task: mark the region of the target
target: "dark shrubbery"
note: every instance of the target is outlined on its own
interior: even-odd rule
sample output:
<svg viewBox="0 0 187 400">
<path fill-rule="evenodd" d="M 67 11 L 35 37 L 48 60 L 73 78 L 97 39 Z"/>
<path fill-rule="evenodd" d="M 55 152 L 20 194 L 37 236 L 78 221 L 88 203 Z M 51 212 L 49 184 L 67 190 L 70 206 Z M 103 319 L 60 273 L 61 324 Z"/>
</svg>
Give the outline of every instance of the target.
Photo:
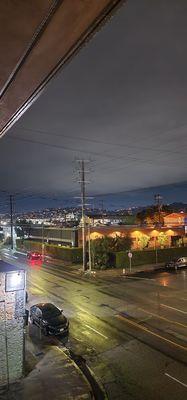
<svg viewBox="0 0 187 400">
<path fill-rule="evenodd" d="M 91 242 L 92 263 L 94 264 L 95 268 L 101 269 L 110 268 L 125 268 L 129 266 L 128 250 L 124 251 L 115 251 L 115 247 L 111 248 L 111 244 L 115 243 L 112 238 L 105 238 L 101 239 L 97 239 Z M 62 247 L 54 245 L 45 244 L 45 254 L 71 263 L 78 264 L 82 263 L 82 248 L 74 248 Z M 156 250 L 142 250 L 140 251 L 132 251 L 133 255 L 132 260 L 132 267 L 137 266 L 149 264 L 156 264 Z M 157 263 L 164 263 L 181 256 L 187 256 L 187 247 L 178 248 L 157 249 Z M 17 248 L 21 250 L 28 251 L 42 251 L 42 244 L 39 242 L 34 242 L 29 240 L 17 239 Z M 127 242 L 127 246 L 131 243 Z"/>
<path fill-rule="evenodd" d="M 173 258 L 177 258 L 181 256 L 187 256 L 187 247 L 181 247 L 183 248 L 178 248 L 158 249 L 157 252 L 157 262 L 160 263 L 164 263 L 169 261 L 173 259 Z M 132 269 L 134 265 L 135 266 L 150 264 L 156 264 L 156 251 L 154 250 L 146 250 L 144 251 L 133 251 L 132 264 Z M 129 261 L 127 252 L 120 251 L 122 252 L 116 252 L 116 267 L 119 268 L 124 268 L 129 265 Z"/>
<path fill-rule="evenodd" d="M 130 249 L 132 244 L 132 240 L 129 236 L 123 237 L 115 236 L 117 237 L 109 237 L 105 237 L 96 239 L 91 241 L 91 250 L 92 260 L 94 267 L 100 269 L 104 269 L 113 267 L 113 269 L 116 265 L 116 256 L 117 252 L 123 249 L 124 250 Z"/>
<path fill-rule="evenodd" d="M 45 254 L 53 257 L 57 259 L 59 259 L 73 263 L 78 264 L 82 262 L 82 249 L 80 248 L 74 248 L 62 247 L 57 245 L 53 245 L 45 244 Z M 17 248 L 21 250 L 30 251 L 37 251 L 41 252 L 42 250 L 42 243 L 33 241 L 27 240 L 18 239 L 16 242 L 17 244 Z"/>
</svg>

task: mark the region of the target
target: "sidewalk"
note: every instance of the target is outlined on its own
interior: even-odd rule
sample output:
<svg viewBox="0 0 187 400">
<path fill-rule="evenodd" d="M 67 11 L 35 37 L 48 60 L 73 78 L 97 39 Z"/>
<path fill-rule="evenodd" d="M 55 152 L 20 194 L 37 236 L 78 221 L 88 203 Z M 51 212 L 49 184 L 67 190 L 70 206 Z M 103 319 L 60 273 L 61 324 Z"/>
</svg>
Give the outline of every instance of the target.
<svg viewBox="0 0 187 400">
<path fill-rule="evenodd" d="M 121 268 L 113 268 L 101 270 L 95 269 L 92 270 L 92 274 L 96 277 L 95 278 L 119 277 L 123 275 L 132 276 L 139 273 L 147 273 L 161 270 L 164 266 L 164 263 L 159 263 L 157 264 L 152 264 L 136 266 L 133 266 L 130 273 L 129 268 L 130 267 L 125 267 L 125 274 L 123 269 Z M 61 267 L 66 271 L 68 271 L 76 275 L 80 275 L 85 276 L 90 274 L 88 273 L 83 273 L 82 269 L 82 265 L 69 265 L 61 260 L 55 259 L 51 260 L 48 260 L 48 264 L 52 266 L 54 264 L 57 266 Z"/>
<path fill-rule="evenodd" d="M 33 349 L 36 354 L 35 360 L 39 358 L 38 362 L 33 363 L 33 368 L 31 372 L 17 384 L 11 385 L 7 396 L 7 392 L 1 395 L 2 400 L 27 400 L 84 400 L 89 400 L 93 399 L 90 386 L 83 374 L 74 362 L 65 353 L 62 348 L 53 345 L 49 347 L 45 353 L 41 351 L 41 352 L 37 354 L 38 346 L 36 346 L 28 339 L 28 346 L 30 354 L 27 353 L 27 361 L 30 364 L 32 358 L 34 358 Z"/>
</svg>

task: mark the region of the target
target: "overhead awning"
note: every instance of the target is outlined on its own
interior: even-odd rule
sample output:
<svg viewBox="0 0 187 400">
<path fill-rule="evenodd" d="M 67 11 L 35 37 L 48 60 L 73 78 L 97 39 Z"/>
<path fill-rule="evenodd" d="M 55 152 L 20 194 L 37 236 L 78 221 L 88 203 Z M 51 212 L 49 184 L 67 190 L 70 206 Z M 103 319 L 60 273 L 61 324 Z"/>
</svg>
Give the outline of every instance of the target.
<svg viewBox="0 0 187 400">
<path fill-rule="evenodd" d="M 30 1 L 16 0 L 0 1 L 0 48 L 1 52 L 0 75 L 0 136 L 3 136 L 6 132 L 26 110 L 40 94 L 50 80 L 64 64 L 68 62 L 71 58 L 85 42 L 116 9 L 124 0 L 34 0 Z"/>
</svg>

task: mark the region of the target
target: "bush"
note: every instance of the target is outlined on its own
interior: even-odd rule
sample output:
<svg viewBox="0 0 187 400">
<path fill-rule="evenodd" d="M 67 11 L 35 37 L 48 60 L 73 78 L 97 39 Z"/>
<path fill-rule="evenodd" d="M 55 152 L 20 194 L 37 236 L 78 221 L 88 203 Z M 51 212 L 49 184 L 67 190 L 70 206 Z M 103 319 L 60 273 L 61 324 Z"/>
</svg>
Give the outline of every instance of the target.
<svg viewBox="0 0 187 400">
<path fill-rule="evenodd" d="M 73 248 L 63 247 L 56 245 L 49 244 L 45 244 L 45 254 L 53 257 L 57 259 L 60 259 L 64 261 L 68 261 L 72 263 L 77 264 L 82 263 L 82 249 L 80 248 Z M 16 243 L 17 247 L 19 250 L 32 251 L 37 251 L 41 252 L 42 250 L 42 243 L 40 242 L 36 242 L 28 240 L 17 239 Z"/>
<path fill-rule="evenodd" d="M 146 264 L 156 264 L 156 251 L 154 250 L 146 250 L 142 251 L 133 251 L 132 263 L 132 267 L 134 266 L 138 266 Z M 187 256 L 187 247 L 182 247 L 184 248 L 178 248 L 158 249 L 157 252 L 157 262 L 160 263 L 164 263 L 169 261 L 173 259 L 173 258 L 177 258 L 181 256 Z M 116 267 L 119 268 L 124 268 L 129 265 L 129 260 L 127 252 L 117 252 L 116 255 Z"/>
<path fill-rule="evenodd" d="M 55 245 L 45 245 L 45 252 L 49 255 L 53 256 L 55 258 L 60 259 L 71 262 L 75 264 L 79 264 L 82 263 L 82 249 L 80 248 L 70 248 L 62 247 Z"/>
<path fill-rule="evenodd" d="M 116 256 L 115 256 L 117 251 L 130 249 L 132 244 L 132 240 L 129 236 L 123 237 L 115 236 L 117 237 L 110 237 L 104 236 L 106 237 L 96 239 L 91 241 L 91 253 L 92 259 L 94 266 L 94 268 L 101 269 L 115 267 L 116 265 Z"/>
</svg>

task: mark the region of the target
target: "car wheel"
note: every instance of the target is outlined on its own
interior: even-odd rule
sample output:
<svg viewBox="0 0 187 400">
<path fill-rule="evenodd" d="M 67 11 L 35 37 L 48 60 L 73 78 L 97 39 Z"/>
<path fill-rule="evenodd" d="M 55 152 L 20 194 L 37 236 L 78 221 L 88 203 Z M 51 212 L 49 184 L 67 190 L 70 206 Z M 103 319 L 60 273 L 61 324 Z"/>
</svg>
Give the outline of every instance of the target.
<svg viewBox="0 0 187 400">
<path fill-rule="evenodd" d="M 34 326 L 35 323 L 33 317 L 31 315 L 30 320 L 32 325 L 33 324 Z"/>
</svg>

